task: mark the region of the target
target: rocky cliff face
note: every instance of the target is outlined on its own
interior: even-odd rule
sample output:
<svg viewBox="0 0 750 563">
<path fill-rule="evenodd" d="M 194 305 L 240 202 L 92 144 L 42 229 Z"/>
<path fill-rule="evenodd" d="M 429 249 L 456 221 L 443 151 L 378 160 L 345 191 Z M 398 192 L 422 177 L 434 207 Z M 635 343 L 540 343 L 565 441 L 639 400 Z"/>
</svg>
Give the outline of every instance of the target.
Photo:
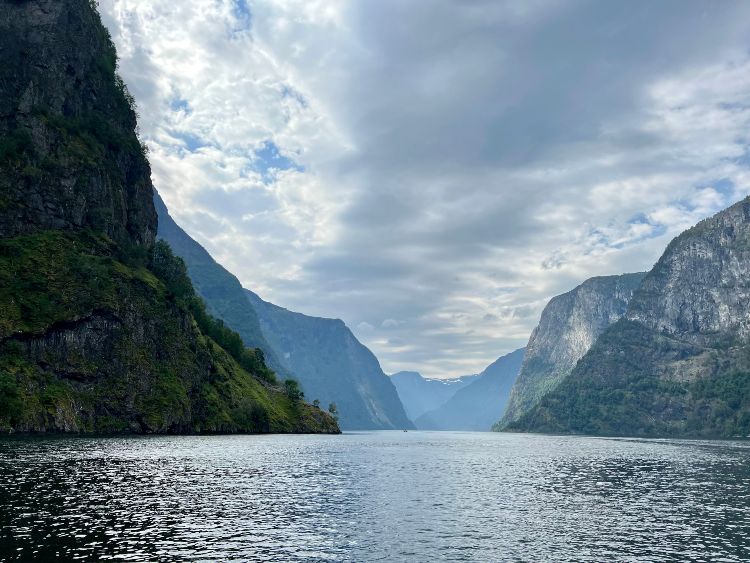
<svg viewBox="0 0 750 563">
<path fill-rule="evenodd" d="M 149 165 L 134 131 L 137 125 L 133 102 L 124 85 L 115 75 L 116 53 L 96 13 L 87 1 L 29 0 L 0 2 L 0 124 L 0 158 L 3 172 L 0 176 L 0 236 L 8 237 L 44 229 L 76 230 L 87 227 L 104 233 L 121 244 L 151 245 L 156 232 L 156 215 L 153 207 Z"/>
<path fill-rule="evenodd" d="M 424 378 L 419 372 L 403 371 L 390 375 L 391 380 L 396 388 L 400 399 L 409 418 L 414 421 L 422 415 L 439 407 L 455 395 L 457 391 L 468 385 L 477 378 L 479 374 L 465 376 L 453 379 L 432 379 Z"/>
<path fill-rule="evenodd" d="M 534 330 L 527 346 L 523 365 L 511 393 L 501 426 L 517 419 L 532 407 L 546 394 L 556 387 L 589 349 L 604 330 L 624 315 L 634 292 L 646 273 L 636 273 L 613 276 L 591 278 L 569 292 L 553 298 L 543 310 L 539 324 Z"/>
<path fill-rule="evenodd" d="M 290 311 L 262 300 L 254 293 L 247 291 L 247 296 L 258 314 L 263 334 L 285 366 L 300 382 L 308 400 L 318 399 L 325 408 L 331 401 L 337 404 L 341 427 L 345 429 L 410 429 L 415 427 L 406 415 L 393 383 L 383 372 L 377 359 L 371 351 L 359 342 L 342 320 L 313 317 Z"/>
<path fill-rule="evenodd" d="M 525 349 L 519 349 L 496 360 L 466 386 L 456 392 L 451 398 L 438 408 L 428 412 L 416 419 L 415 424 L 419 429 L 434 430 L 490 431 L 491 427 L 504 413 L 511 390 L 518 376 L 524 356 Z"/>
<path fill-rule="evenodd" d="M 606 434 L 701 436 L 750 435 L 750 346 L 748 330 L 750 319 L 750 200 L 746 199 L 695 226 L 672 241 L 658 262 L 644 280 L 631 302 L 625 317 L 608 329 L 560 386 L 514 424 L 515 429 Z"/>
<path fill-rule="evenodd" d="M 659 261 L 644 280 L 626 315 L 627 319 L 659 332 L 702 347 L 713 346 L 718 342 L 743 344 L 750 334 L 750 204 L 745 200 L 701 222 L 672 241 Z"/>
<path fill-rule="evenodd" d="M 0 413 L 0 428 L 24 431 L 137 432 L 338 431 L 332 417 L 285 394 L 273 384 L 273 376 L 254 352 L 243 348 L 237 336 L 208 315 L 195 295 L 183 265 L 163 243 L 154 245 L 156 222 L 148 162 L 135 133 L 135 116 L 126 90 L 115 74 L 115 52 L 92 4 L 87 0 L 29 0 L 0 3 L 0 134 Z"/>
</svg>

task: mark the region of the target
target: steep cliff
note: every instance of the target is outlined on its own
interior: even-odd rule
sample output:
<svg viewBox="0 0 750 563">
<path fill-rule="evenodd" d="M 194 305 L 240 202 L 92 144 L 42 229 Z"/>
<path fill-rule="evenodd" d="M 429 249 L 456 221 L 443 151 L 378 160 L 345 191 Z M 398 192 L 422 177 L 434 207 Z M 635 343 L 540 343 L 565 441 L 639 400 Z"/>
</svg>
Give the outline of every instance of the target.
<svg viewBox="0 0 750 563">
<path fill-rule="evenodd" d="M 141 145 L 134 133 L 136 118 L 127 89 L 115 73 L 116 53 L 96 11 L 82 1 L 25 0 L 0 2 L 0 160 L 4 169 L 0 179 L 0 236 L 7 237 L 46 229 L 73 230 L 88 227 L 105 234 L 120 244 L 148 246 L 154 240 L 157 224 L 151 198 L 150 170 Z"/>
<path fill-rule="evenodd" d="M 345 429 L 410 429 L 415 427 L 406 415 L 393 383 L 383 372 L 377 359 L 369 349 L 360 343 L 342 320 L 313 317 L 290 311 L 264 301 L 250 291 L 245 292 L 257 312 L 264 335 L 288 370 L 299 380 L 308 399 L 318 399 L 324 407 L 331 402 L 337 403 L 341 427 Z"/>
<path fill-rule="evenodd" d="M 633 297 L 625 316 L 606 331 L 560 386 L 510 427 L 519 430 L 653 436 L 750 436 L 750 200 L 746 199 L 689 229 L 672 241 Z"/>
<path fill-rule="evenodd" d="M 184 265 L 164 243 L 153 244 L 157 227 L 149 165 L 135 132 L 136 118 L 128 92 L 115 73 L 116 53 L 93 5 L 87 0 L 26 0 L 0 3 L 0 190 L 0 428 L 19 431 L 142 432 L 338 431 L 334 419 L 277 388 L 260 355 L 242 346 L 238 336 L 208 315 L 192 289 Z"/>
<path fill-rule="evenodd" d="M 622 317 L 633 294 L 646 273 L 635 273 L 616 276 L 597 277 L 589 279 L 571 291 L 553 298 L 543 310 L 539 324 L 533 331 L 528 344 L 522 367 L 511 393 L 501 426 L 517 419 L 557 385 L 568 374 L 606 328 Z"/>
<path fill-rule="evenodd" d="M 518 376 L 524 356 L 523 348 L 499 358 L 489 366 L 466 386 L 460 389 L 447 401 L 439 407 L 424 414 L 415 420 L 416 428 L 428 430 L 448 430 L 489 431 L 491 427 L 504 413 L 511 390 Z"/>
<path fill-rule="evenodd" d="M 403 371 L 390 375 L 391 380 L 396 388 L 400 399 L 409 418 L 414 421 L 426 412 L 436 409 L 446 402 L 459 390 L 470 384 L 478 375 L 470 375 L 452 379 L 434 379 L 424 378 L 419 372 Z"/>
</svg>

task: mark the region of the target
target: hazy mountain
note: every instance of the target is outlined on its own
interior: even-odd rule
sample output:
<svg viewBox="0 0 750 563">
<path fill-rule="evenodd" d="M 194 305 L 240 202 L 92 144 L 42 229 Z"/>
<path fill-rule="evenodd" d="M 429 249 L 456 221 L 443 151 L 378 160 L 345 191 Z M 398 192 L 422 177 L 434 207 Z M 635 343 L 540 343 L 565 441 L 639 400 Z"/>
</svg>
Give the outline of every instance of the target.
<svg viewBox="0 0 750 563">
<path fill-rule="evenodd" d="M 658 262 L 645 278 L 630 304 L 625 316 L 607 330 L 557 389 L 542 400 L 539 405 L 510 426 L 514 429 L 539 431 L 652 436 L 750 436 L 750 259 L 750 200 L 746 199 L 688 230 L 672 241 Z"/>
<path fill-rule="evenodd" d="M 438 408 L 424 414 L 415 420 L 416 428 L 431 430 L 456 430 L 489 431 L 492 425 L 503 415 L 512 388 L 520 371 L 524 356 L 523 348 L 499 358 L 468 384 L 456 392 L 451 398 Z"/>
<path fill-rule="evenodd" d="M 370 350 L 358 341 L 343 321 L 309 316 L 287 310 L 263 300 L 247 289 L 246 294 L 258 314 L 263 335 L 272 347 L 283 364 L 300 382 L 309 400 L 319 399 L 323 407 L 334 401 L 340 413 L 340 423 L 343 429 L 399 429 L 414 428 L 407 416 L 392 382 L 383 372 L 377 359 Z"/>
<path fill-rule="evenodd" d="M 339 431 L 333 418 L 278 388 L 259 354 L 242 346 L 238 336 L 209 316 L 196 296 L 182 264 L 164 243 L 155 243 L 157 224 L 149 162 L 136 134 L 135 103 L 116 73 L 116 51 L 90 0 L 0 1 L 0 320 L 0 429 L 40 432 L 134 432 L 157 433 L 279 431 Z"/>
<path fill-rule="evenodd" d="M 556 387 L 594 343 L 601 333 L 624 314 L 628 304 L 645 273 L 635 273 L 614 276 L 596 277 L 587 280 L 571 291 L 553 298 L 543 310 L 538 326 L 533 331 L 529 341 L 520 374 L 511 392 L 503 423 L 515 420 L 535 404 L 547 393 Z"/>
<path fill-rule="evenodd" d="M 275 352 L 263 335 L 257 315 L 238 279 L 215 261 L 205 249 L 193 239 L 173 220 L 160 196 L 155 192 L 154 202 L 158 217 L 158 237 L 168 242 L 175 254 L 184 260 L 194 287 L 198 293 L 204 300 L 210 312 L 225 322 L 241 336 L 246 346 L 261 349 L 265 356 L 266 363 L 281 376 L 289 376 L 288 372 L 278 359 Z"/>
<path fill-rule="evenodd" d="M 423 414 L 440 406 L 453 396 L 457 391 L 472 382 L 479 375 L 471 375 L 450 379 L 427 379 L 417 372 L 409 371 L 402 371 L 391 375 L 391 380 L 396 388 L 407 415 L 413 421 Z"/>
<path fill-rule="evenodd" d="M 264 301 L 252 292 L 243 288 L 238 280 L 211 257 L 208 252 L 181 229 L 169 215 L 162 201 L 156 196 L 156 207 L 159 217 L 158 236 L 169 242 L 176 254 L 185 260 L 191 280 L 210 311 L 239 333 L 246 345 L 259 348 L 264 352 L 267 363 L 283 377 L 294 377 L 299 381 L 308 400 L 319 400 L 325 409 L 331 402 L 335 403 L 340 414 L 340 426 L 346 429 L 397 429 L 414 427 L 404 411 L 394 387 L 382 371 L 376 357 L 358 341 L 342 321 L 312 317 L 292 312 Z"/>
</svg>

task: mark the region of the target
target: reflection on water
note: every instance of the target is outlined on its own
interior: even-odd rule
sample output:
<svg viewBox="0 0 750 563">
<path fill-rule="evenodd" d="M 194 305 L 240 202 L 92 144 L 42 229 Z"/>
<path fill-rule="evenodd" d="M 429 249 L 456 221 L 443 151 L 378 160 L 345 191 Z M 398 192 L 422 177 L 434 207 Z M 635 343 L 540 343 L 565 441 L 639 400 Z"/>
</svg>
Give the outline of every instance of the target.
<svg viewBox="0 0 750 563">
<path fill-rule="evenodd" d="M 480 433 L 373 432 L 330 436 L 265 436 L 89 438 L 10 438 L 0 440 L 0 560 L 111 559 L 138 561 L 181 560 L 396 561 L 601 560 L 605 559 L 727 561 L 750 560 L 750 444 L 739 442 L 646 441 Z"/>
</svg>

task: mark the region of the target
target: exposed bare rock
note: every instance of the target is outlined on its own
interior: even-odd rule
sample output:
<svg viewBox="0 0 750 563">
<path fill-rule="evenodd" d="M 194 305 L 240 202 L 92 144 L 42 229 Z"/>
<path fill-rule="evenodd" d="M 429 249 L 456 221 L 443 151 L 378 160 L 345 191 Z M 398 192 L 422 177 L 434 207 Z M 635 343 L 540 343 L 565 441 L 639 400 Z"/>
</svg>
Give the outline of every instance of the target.
<svg viewBox="0 0 750 563">
<path fill-rule="evenodd" d="M 635 273 L 616 276 L 597 277 L 589 279 L 571 291 L 553 298 L 543 310 L 539 324 L 534 330 L 528 343 L 521 371 L 512 390 L 502 424 L 506 424 L 517 419 L 537 403 L 546 394 L 556 387 L 590 348 L 602 332 L 625 314 L 628 304 L 646 273 Z"/>
<path fill-rule="evenodd" d="M 746 436 L 750 433 L 750 200 L 745 199 L 688 230 L 672 241 L 658 262 L 645 278 L 632 300 L 625 317 L 605 331 L 568 377 L 534 409 L 513 423 L 511 427 L 520 430 L 654 436 Z"/>
</svg>

